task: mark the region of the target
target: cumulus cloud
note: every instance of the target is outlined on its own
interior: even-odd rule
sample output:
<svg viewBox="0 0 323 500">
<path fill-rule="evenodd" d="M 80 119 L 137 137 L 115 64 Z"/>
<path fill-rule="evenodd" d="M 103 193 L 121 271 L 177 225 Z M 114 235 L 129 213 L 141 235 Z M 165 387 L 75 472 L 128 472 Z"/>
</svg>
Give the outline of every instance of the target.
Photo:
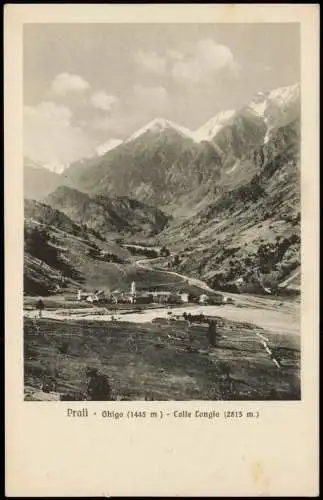
<svg viewBox="0 0 323 500">
<path fill-rule="evenodd" d="M 140 84 L 136 84 L 133 88 L 135 96 L 141 99 L 144 98 L 153 99 L 166 100 L 168 96 L 166 89 L 162 86 L 150 87 L 143 86 Z"/>
<path fill-rule="evenodd" d="M 171 71 L 172 76 L 177 80 L 183 81 L 187 81 L 198 84 L 204 81 L 208 81 L 212 79 L 217 72 L 224 70 L 228 70 L 236 74 L 239 68 L 229 47 L 217 43 L 211 39 L 204 39 L 197 42 L 197 44 L 186 54 L 182 57 L 177 57 L 176 61 L 173 65 Z"/>
<path fill-rule="evenodd" d="M 175 60 L 182 60 L 184 58 L 184 54 L 181 52 L 177 50 L 169 49 L 166 54 L 168 58 Z"/>
<path fill-rule="evenodd" d="M 106 133 L 111 137 L 123 137 L 131 130 L 137 127 L 139 123 L 150 120 L 157 115 L 163 115 L 167 113 L 167 109 L 169 102 L 169 97 L 166 89 L 162 86 L 144 86 L 139 83 L 133 86 L 127 101 L 115 111 L 107 116 L 95 116 L 91 121 L 90 126 L 95 133 Z"/>
<path fill-rule="evenodd" d="M 70 126 L 70 119 L 72 115 L 71 111 L 68 107 L 56 104 L 52 102 L 42 102 L 35 106 L 30 106 L 26 105 L 24 109 L 25 116 L 31 119 L 45 122 L 51 120 L 54 122 L 59 123 L 62 128 Z"/>
<path fill-rule="evenodd" d="M 42 102 L 36 106 L 24 106 L 24 154 L 29 157 L 47 164 L 54 163 L 64 164 L 69 163 L 89 154 L 93 149 L 93 144 L 91 140 L 81 128 L 72 124 L 72 112 L 67 106 L 59 106 L 52 102 Z"/>
<path fill-rule="evenodd" d="M 133 86 L 133 90 L 136 102 L 138 108 L 141 108 L 149 113 L 150 111 L 155 112 L 160 112 L 165 111 L 167 105 L 169 100 L 167 90 L 162 86 L 150 87 L 140 85 L 142 84 L 137 84 Z"/>
<path fill-rule="evenodd" d="M 230 48 L 227 46 L 216 42 L 212 39 L 201 39 L 195 44 L 188 47 L 184 50 L 179 50 L 175 48 L 169 49 L 163 54 L 159 56 L 156 52 L 139 50 L 135 55 L 135 60 L 141 69 L 151 73 L 169 75 L 179 82 L 190 82 L 196 84 L 211 81 L 215 74 L 226 69 L 233 77 L 239 74 L 240 68 Z"/>
<path fill-rule="evenodd" d="M 121 135 L 124 133 L 124 124 L 122 119 L 117 117 L 114 117 L 108 116 L 106 117 L 98 117 L 94 118 L 91 124 L 92 129 L 97 131 L 101 131 L 112 132 L 117 135 Z"/>
<path fill-rule="evenodd" d="M 161 57 L 156 53 L 152 51 L 145 51 L 139 50 L 135 55 L 135 60 L 138 65 L 142 70 L 159 74 L 165 73 L 166 69 L 166 64 L 167 62 L 165 57 Z"/>
<path fill-rule="evenodd" d="M 108 95 L 106 92 L 102 91 L 97 91 L 92 94 L 91 98 L 91 102 L 94 107 L 98 109 L 100 109 L 104 111 L 108 111 L 111 109 L 112 105 L 116 103 L 118 100 L 116 96 L 112 95 Z"/>
<path fill-rule="evenodd" d="M 56 94 L 60 95 L 64 95 L 69 92 L 83 92 L 90 88 L 90 84 L 82 77 L 78 75 L 74 75 L 67 73 L 62 73 L 57 75 L 54 79 L 51 84 L 51 91 Z"/>
</svg>

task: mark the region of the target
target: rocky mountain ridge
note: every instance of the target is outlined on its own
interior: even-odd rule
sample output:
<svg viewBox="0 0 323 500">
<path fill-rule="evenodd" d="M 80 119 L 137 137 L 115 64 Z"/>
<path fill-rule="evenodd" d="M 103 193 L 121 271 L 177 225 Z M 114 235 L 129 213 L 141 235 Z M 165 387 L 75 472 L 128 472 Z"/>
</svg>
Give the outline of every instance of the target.
<svg viewBox="0 0 323 500">
<path fill-rule="evenodd" d="M 256 96 L 251 103 L 237 111 L 221 112 L 196 131 L 192 132 L 168 120 L 160 118 L 153 120 L 99 158 L 89 160 L 87 164 L 73 164 L 65 173 L 66 179 L 71 181 L 77 189 L 93 194 L 129 196 L 169 211 L 175 211 L 179 208 L 192 209 L 204 199 L 211 202 L 219 189 L 233 189 L 250 179 L 249 172 L 240 170 L 240 178 L 236 174 L 240 163 L 250 156 L 254 149 L 264 144 L 275 130 L 293 121 L 300 113 L 300 86 L 296 85 Z"/>
<path fill-rule="evenodd" d="M 87 194 L 65 186 L 60 186 L 52 193 L 45 198 L 44 202 L 53 208 L 58 209 L 78 224 L 85 225 L 104 237 L 113 233 L 117 234 L 121 233 L 134 234 L 139 233 L 143 236 L 152 236 L 160 232 L 165 226 L 169 219 L 161 210 L 138 201 L 127 197 L 114 198 L 110 198 L 100 195 L 91 196 Z"/>
<path fill-rule="evenodd" d="M 290 275 L 297 274 L 300 267 L 300 87 L 299 84 L 256 95 L 252 101 L 237 111 L 221 112 L 194 133 L 165 119 L 154 120 L 99 157 L 90 158 L 70 166 L 61 177 L 62 186 L 45 198 L 45 202 L 63 212 L 77 224 L 85 223 L 94 230 L 105 234 L 113 232 L 139 233 L 152 240 L 157 237 L 180 255 L 178 271 L 202 278 L 216 288 L 229 288 L 236 291 L 237 287 L 259 291 L 277 289 L 279 283 L 288 281 Z"/>
</svg>

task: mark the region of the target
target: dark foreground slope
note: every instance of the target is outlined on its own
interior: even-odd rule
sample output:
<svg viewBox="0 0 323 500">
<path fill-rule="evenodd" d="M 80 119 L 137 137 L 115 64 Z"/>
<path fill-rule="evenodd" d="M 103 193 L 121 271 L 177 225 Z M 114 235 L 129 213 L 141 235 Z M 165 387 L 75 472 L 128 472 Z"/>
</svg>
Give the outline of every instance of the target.
<svg viewBox="0 0 323 500">
<path fill-rule="evenodd" d="M 81 400 L 87 398 L 87 370 L 94 367 L 107 376 L 112 390 L 111 399 L 145 400 L 245 400 L 295 400 L 300 398 L 299 347 L 299 338 L 288 335 L 271 334 L 252 325 L 242 324 L 218 318 L 219 341 L 217 348 L 208 348 L 206 338 L 206 327 L 194 325 L 188 331 L 181 325 L 173 322 L 168 325 L 113 323 L 94 321 L 65 321 L 25 319 L 24 351 L 25 355 L 25 400 L 50 400 L 63 398 L 67 400 Z M 263 347 L 261 338 L 257 337 L 258 332 L 265 334 L 273 354 L 280 364 L 278 368 Z"/>
</svg>

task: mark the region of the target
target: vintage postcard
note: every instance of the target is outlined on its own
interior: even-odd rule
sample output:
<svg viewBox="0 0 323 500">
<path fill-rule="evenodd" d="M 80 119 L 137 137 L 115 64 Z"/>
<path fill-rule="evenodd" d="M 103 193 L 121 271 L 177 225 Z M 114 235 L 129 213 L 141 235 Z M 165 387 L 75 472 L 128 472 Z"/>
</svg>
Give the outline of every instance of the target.
<svg viewBox="0 0 323 500">
<path fill-rule="evenodd" d="M 5 9 L 5 165 L 6 325 L 6 496 L 318 496 L 318 266 L 319 9 L 317 5 L 152 5 L 7 5 Z"/>
</svg>

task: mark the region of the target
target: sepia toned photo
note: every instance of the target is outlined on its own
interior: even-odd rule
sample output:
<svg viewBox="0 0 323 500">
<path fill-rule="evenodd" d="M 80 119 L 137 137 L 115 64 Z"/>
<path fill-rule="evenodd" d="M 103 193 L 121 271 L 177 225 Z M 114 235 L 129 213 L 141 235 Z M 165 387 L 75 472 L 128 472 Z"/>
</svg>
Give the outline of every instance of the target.
<svg viewBox="0 0 323 500">
<path fill-rule="evenodd" d="M 5 435 L 5 497 L 205 497 L 319 496 L 318 398 L 319 338 L 319 10 L 315 4 L 52 4 L 7 4 L 4 9 L 5 352 Z"/>
<path fill-rule="evenodd" d="M 288 401 L 301 399 L 300 374 L 301 195 L 300 180 L 301 126 L 300 27 L 298 23 L 187 24 L 50 24 L 25 24 L 23 30 L 23 128 L 24 222 L 23 315 L 24 401 Z"/>
</svg>

